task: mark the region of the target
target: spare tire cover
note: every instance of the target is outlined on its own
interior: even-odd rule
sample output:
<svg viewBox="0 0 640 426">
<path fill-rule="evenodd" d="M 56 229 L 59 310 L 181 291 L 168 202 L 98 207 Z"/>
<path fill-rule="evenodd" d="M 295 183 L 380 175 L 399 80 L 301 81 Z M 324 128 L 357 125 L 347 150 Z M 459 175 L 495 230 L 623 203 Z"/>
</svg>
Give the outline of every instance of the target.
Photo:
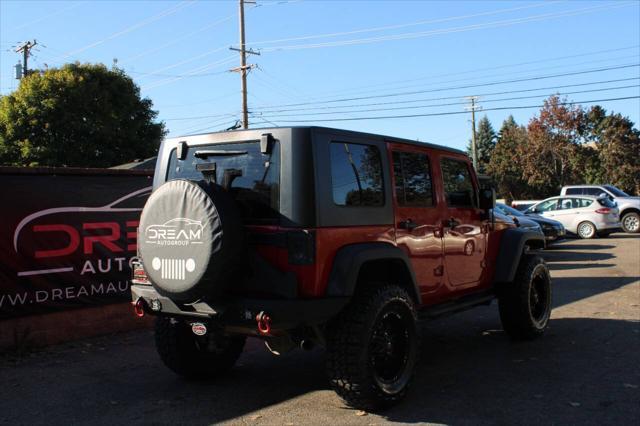
<svg viewBox="0 0 640 426">
<path fill-rule="evenodd" d="M 187 303 L 219 295 L 227 285 L 232 272 L 236 271 L 244 238 L 239 212 L 229 194 L 217 185 L 202 181 L 172 180 L 157 188 L 148 199 L 142 212 L 139 227 L 139 252 L 150 280 L 158 292 L 177 301 Z"/>
</svg>

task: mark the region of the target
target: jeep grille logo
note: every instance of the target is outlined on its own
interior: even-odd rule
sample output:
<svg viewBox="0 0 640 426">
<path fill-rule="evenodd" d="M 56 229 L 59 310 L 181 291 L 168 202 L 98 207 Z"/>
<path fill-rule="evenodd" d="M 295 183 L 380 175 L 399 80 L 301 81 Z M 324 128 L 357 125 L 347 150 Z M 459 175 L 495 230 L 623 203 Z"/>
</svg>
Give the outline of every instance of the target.
<svg viewBox="0 0 640 426">
<path fill-rule="evenodd" d="M 160 225 L 151 225 L 146 228 L 145 233 L 145 243 L 154 244 L 165 246 L 187 246 L 191 244 L 202 244 L 203 226 L 201 222 L 186 218 L 174 218 Z"/>
</svg>

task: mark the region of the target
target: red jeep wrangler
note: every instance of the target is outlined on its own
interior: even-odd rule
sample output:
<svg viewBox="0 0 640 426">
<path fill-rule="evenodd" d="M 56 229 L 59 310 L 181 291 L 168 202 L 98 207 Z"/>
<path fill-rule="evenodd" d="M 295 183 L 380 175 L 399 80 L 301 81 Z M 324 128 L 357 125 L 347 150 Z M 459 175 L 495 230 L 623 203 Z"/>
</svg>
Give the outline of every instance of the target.
<svg viewBox="0 0 640 426">
<path fill-rule="evenodd" d="M 350 406 L 374 410 L 402 399 L 418 361 L 419 341 L 418 321 L 497 301 L 504 330 L 515 339 L 532 339 L 544 333 L 551 313 L 550 275 L 544 261 L 532 251 L 544 247 L 543 236 L 494 219 L 495 192 L 481 186 L 466 154 L 455 149 L 383 136 L 318 127 L 298 127 L 225 132 L 165 140 L 160 149 L 152 193 L 143 210 L 139 230 L 139 259 L 133 266 L 132 297 L 137 315 L 156 314 L 156 345 L 161 358 L 170 369 L 185 377 L 215 376 L 229 370 L 240 356 L 247 336 L 260 337 L 275 355 L 299 346 L 306 350 L 317 344 L 326 348 L 328 374 L 334 389 Z"/>
</svg>

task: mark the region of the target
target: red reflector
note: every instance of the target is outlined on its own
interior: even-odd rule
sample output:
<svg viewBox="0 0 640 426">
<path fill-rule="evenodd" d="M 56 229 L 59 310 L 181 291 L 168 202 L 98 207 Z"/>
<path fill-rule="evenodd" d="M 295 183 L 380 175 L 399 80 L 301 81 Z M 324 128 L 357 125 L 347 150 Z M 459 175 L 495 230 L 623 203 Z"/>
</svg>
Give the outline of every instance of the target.
<svg viewBox="0 0 640 426">
<path fill-rule="evenodd" d="M 148 277 L 144 269 L 141 264 L 137 263 L 134 263 L 133 268 L 133 283 L 136 284 L 151 284 L 148 279 Z"/>
<path fill-rule="evenodd" d="M 603 214 L 607 214 L 611 212 L 611 210 L 612 209 L 604 207 L 606 208 L 600 208 L 595 211 L 596 213 Z"/>
</svg>

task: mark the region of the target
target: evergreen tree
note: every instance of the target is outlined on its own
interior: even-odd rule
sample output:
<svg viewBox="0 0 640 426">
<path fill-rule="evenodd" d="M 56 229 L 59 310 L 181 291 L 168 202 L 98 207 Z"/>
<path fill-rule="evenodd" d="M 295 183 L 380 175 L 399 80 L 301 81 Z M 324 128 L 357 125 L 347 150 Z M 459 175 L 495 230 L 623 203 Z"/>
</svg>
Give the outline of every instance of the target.
<svg viewBox="0 0 640 426">
<path fill-rule="evenodd" d="M 476 134 L 476 144 L 478 159 L 478 173 L 484 173 L 487 171 L 487 167 L 490 161 L 492 153 L 496 145 L 496 134 L 487 116 L 485 114 L 478 123 L 478 128 Z M 472 141 L 470 140 L 467 146 L 467 152 L 471 159 L 473 158 L 472 147 Z"/>
<path fill-rule="evenodd" d="M 487 171 L 493 178 L 496 184 L 496 188 L 499 198 L 504 198 L 508 200 L 532 198 L 535 194 L 531 193 L 530 189 L 522 177 L 522 172 L 519 160 L 519 152 L 527 147 L 527 131 L 525 127 L 517 124 L 512 116 L 509 116 L 503 123 L 498 135 L 497 141 L 487 166 Z"/>
</svg>

